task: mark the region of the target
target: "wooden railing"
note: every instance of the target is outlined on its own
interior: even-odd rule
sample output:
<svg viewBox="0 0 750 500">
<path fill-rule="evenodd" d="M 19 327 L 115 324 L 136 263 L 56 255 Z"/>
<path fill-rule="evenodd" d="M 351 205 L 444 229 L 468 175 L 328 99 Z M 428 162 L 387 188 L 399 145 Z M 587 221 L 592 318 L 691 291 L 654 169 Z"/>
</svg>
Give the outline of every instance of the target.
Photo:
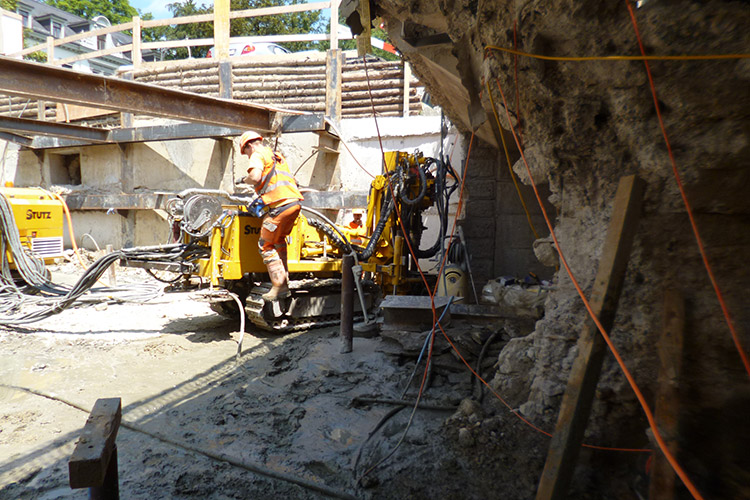
<svg viewBox="0 0 750 500">
<path fill-rule="evenodd" d="M 337 48 L 339 39 L 338 30 L 338 0 L 236 11 L 229 11 L 229 0 L 216 0 L 214 13 L 157 20 L 143 20 L 135 16 L 131 22 L 93 30 L 58 39 L 48 37 L 46 43 L 39 44 L 8 55 L 12 57 L 23 56 L 36 52 L 45 52 L 49 64 L 62 65 L 119 53 L 132 52 L 132 65 L 137 69 L 142 65 L 142 50 L 216 45 L 216 58 L 228 58 L 229 34 L 229 20 L 329 9 L 331 22 L 329 33 L 320 33 L 260 36 L 252 38 L 258 42 L 275 42 L 321 41 L 329 40 L 331 48 Z M 210 22 L 214 24 L 214 37 L 203 39 L 169 40 L 143 43 L 141 34 L 143 29 L 174 25 L 194 24 L 195 23 Z M 98 50 L 63 59 L 54 59 L 55 47 L 93 37 L 97 37 L 123 31 L 132 31 L 132 43 Z"/>
</svg>

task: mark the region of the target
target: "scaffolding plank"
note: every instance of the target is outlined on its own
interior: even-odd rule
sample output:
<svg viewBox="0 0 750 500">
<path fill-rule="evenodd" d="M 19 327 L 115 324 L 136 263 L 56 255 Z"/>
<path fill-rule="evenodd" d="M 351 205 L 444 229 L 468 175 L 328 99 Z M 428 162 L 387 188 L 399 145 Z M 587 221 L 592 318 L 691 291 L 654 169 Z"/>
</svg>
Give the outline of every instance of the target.
<svg viewBox="0 0 750 500">
<path fill-rule="evenodd" d="M 587 318 L 578 342 L 578 354 L 571 370 L 566 390 L 563 397 L 554 434 L 552 438 L 536 497 L 537 500 L 564 499 L 569 486 L 583 439 L 606 349 L 606 345 L 593 320 Z M 621 178 L 615 196 L 613 210 L 590 300 L 591 308 L 606 331 L 612 327 L 630 253 L 640 215 L 645 182 L 634 175 Z"/>
</svg>

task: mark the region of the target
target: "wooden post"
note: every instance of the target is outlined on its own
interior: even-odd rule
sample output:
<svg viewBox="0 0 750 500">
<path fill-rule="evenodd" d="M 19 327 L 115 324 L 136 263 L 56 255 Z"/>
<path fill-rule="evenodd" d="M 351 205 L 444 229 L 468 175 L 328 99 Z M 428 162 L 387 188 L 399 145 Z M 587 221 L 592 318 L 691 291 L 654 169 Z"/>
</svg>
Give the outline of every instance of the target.
<svg viewBox="0 0 750 500">
<path fill-rule="evenodd" d="M 109 284 L 112 288 L 117 286 L 116 272 L 115 267 L 116 263 L 111 264 L 108 269 L 109 277 Z M 106 254 L 110 254 L 113 253 L 113 245 L 107 243 L 106 247 Z"/>
<path fill-rule="evenodd" d="M 55 58 L 54 51 L 55 51 L 54 46 L 54 39 L 52 36 L 48 36 L 46 40 L 46 49 L 47 63 L 52 65 L 56 64 L 54 62 Z"/>
<path fill-rule="evenodd" d="M 114 500 L 119 498 L 119 490 L 117 478 L 117 459 L 115 442 L 121 420 L 121 398 L 108 398 L 97 400 L 87 420 L 77 444 L 69 461 L 69 483 L 71 488 L 90 488 L 90 498 Z"/>
<path fill-rule="evenodd" d="M 214 0 L 214 38 L 215 52 L 214 57 L 220 61 L 229 58 L 229 43 L 230 21 L 230 0 Z"/>
<path fill-rule="evenodd" d="M 660 362 L 656 400 L 655 418 L 660 432 L 664 438 L 670 451 L 676 455 L 678 451 L 679 415 L 679 382 L 682 364 L 684 324 L 685 324 L 685 307 L 683 298 L 676 290 L 666 290 L 664 300 L 664 308 L 663 327 L 657 347 Z M 672 500 L 674 496 L 675 473 L 662 452 L 657 451 L 654 455 L 650 478 L 649 499 L 654 500 Z"/>
<path fill-rule="evenodd" d="M 330 5 L 330 49 L 339 49 L 338 38 L 338 31 L 339 23 L 338 25 L 339 9 L 338 11 L 339 4 L 339 0 L 331 0 Z"/>
<path fill-rule="evenodd" d="M 325 115 L 329 117 L 336 123 L 340 122 L 342 110 L 342 94 L 341 90 L 342 80 L 343 56 L 341 49 L 332 49 L 327 52 L 326 65 L 326 100 Z"/>
<path fill-rule="evenodd" d="M 586 321 L 578 343 L 578 354 L 571 371 L 562 401 L 558 419 L 536 496 L 537 500 L 561 499 L 565 497 L 576 464 L 606 349 L 606 345 L 594 322 L 589 317 Z M 645 182 L 635 176 L 621 178 L 615 197 L 612 216 L 590 299 L 591 307 L 606 331 L 610 331 L 613 323 L 632 244 L 640 215 Z"/>
<path fill-rule="evenodd" d="M 227 99 L 232 99 L 233 93 L 232 70 L 232 65 L 230 61 L 219 61 L 218 74 L 219 72 L 219 97 Z"/>
<path fill-rule="evenodd" d="M 357 10 L 359 13 L 361 23 L 364 29 L 356 38 L 357 48 L 359 57 L 366 57 L 367 54 L 372 52 L 371 39 L 371 26 L 372 22 L 371 20 L 370 5 L 369 1 L 360 1 Z"/>
<path fill-rule="evenodd" d="M 141 18 L 137 16 L 132 18 L 133 24 L 132 48 L 131 57 L 134 70 L 135 69 L 139 69 L 142 64 L 141 41 Z"/>
<path fill-rule="evenodd" d="M 408 62 L 404 60 L 403 63 L 403 69 L 404 67 L 403 76 L 404 81 L 403 86 L 403 117 L 408 117 L 410 110 L 410 90 L 411 70 L 410 66 Z"/>
</svg>

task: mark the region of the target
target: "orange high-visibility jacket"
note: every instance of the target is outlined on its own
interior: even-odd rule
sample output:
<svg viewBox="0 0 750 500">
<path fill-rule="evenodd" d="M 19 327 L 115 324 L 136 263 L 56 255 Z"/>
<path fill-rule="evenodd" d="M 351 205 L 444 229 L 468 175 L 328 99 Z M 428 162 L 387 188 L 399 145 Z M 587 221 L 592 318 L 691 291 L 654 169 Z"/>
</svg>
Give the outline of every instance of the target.
<svg viewBox="0 0 750 500">
<path fill-rule="evenodd" d="M 302 200 L 304 199 L 298 188 L 295 180 L 290 171 L 287 163 L 281 154 L 274 152 L 269 148 L 265 148 L 254 153 L 250 159 L 250 167 L 248 170 L 262 166 L 261 182 L 256 186 L 256 190 L 260 195 L 265 205 L 273 207 L 286 200 Z"/>
</svg>

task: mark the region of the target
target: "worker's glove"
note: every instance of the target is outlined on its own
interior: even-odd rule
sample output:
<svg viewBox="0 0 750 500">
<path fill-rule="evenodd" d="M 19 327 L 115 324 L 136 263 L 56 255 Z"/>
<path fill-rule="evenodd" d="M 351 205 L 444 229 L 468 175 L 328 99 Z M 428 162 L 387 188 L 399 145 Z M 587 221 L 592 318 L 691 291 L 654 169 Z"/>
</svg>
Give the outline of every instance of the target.
<svg viewBox="0 0 750 500">
<path fill-rule="evenodd" d="M 245 183 L 245 176 L 241 176 L 235 180 L 235 185 L 237 185 Z"/>
</svg>

